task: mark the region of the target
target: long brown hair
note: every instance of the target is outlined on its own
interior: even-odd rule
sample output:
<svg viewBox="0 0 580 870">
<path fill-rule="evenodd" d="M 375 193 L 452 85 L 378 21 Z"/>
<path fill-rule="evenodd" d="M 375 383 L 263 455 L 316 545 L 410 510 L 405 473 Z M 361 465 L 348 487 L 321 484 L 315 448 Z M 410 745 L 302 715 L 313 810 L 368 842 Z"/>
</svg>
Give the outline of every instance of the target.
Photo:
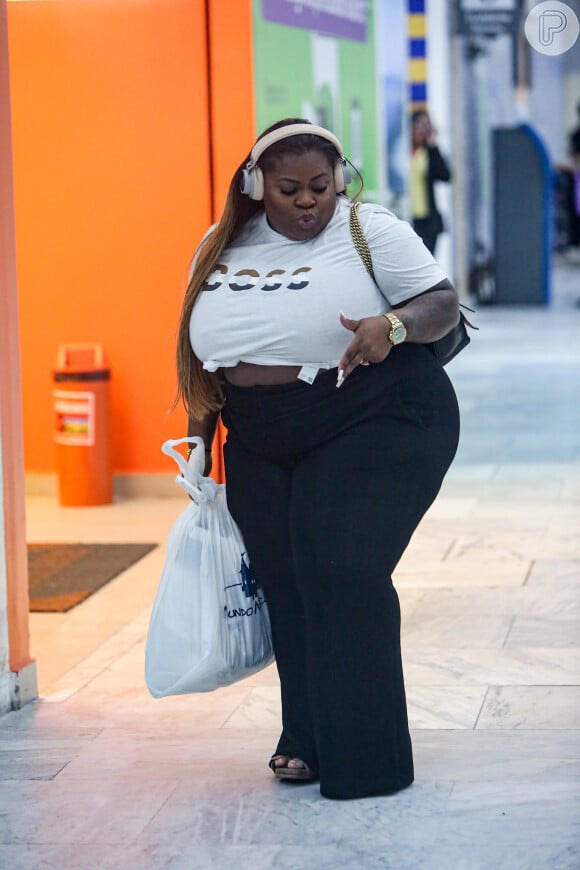
<svg viewBox="0 0 580 870">
<path fill-rule="evenodd" d="M 249 153 L 236 170 L 230 183 L 223 213 L 219 222 L 201 247 L 183 301 L 179 324 L 176 355 L 178 384 L 174 408 L 181 400 L 190 417 L 201 420 L 210 413 L 220 410 L 223 404 L 223 394 L 219 377 L 205 370 L 193 351 L 190 343 L 189 330 L 192 311 L 208 277 L 217 265 L 221 253 L 234 239 L 248 220 L 264 208 L 263 202 L 252 200 L 240 191 L 240 174 L 250 158 Z M 339 157 L 338 152 L 330 142 L 312 134 L 303 134 L 289 137 L 271 145 L 257 162 L 262 170 L 270 168 L 273 162 L 283 153 L 303 153 L 313 150 L 323 152 L 333 167 Z M 287 118 L 269 127 L 259 137 L 283 126 L 309 122 L 300 118 Z"/>
</svg>

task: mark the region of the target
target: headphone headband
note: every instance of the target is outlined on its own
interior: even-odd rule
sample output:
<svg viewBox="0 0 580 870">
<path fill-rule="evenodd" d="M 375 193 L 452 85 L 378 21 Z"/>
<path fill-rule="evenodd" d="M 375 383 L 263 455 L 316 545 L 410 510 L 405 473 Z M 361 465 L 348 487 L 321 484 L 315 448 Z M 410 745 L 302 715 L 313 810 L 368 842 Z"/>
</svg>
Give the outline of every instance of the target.
<svg viewBox="0 0 580 870">
<path fill-rule="evenodd" d="M 240 187 L 242 193 L 254 200 L 262 200 L 264 196 L 264 179 L 263 174 L 257 162 L 263 153 L 273 144 L 283 139 L 298 135 L 313 135 L 324 139 L 332 144 L 338 152 L 339 157 L 334 166 L 334 181 L 337 193 L 344 192 L 351 179 L 350 169 L 342 152 L 342 145 L 336 136 L 324 128 L 310 123 L 298 123 L 284 126 L 274 130 L 260 138 L 253 147 L 248 161 L 241 172 Z"/>
<path fill-rule="evenodd" d="M 283 139 L 297 135 L 305 134 L 318 136 L 330 142 L 336 149 L 341 157 L 343 153 L 341 144 L 337 137 L 329 131 L 322 127 L 313 124 L 305 123 L 300 123 L 285 126 L 272 131 L 259 139 L 252 149 L 250 156 L 250 161 L 254 166 L 259 158 L 270 146 Z"/>
</svg>

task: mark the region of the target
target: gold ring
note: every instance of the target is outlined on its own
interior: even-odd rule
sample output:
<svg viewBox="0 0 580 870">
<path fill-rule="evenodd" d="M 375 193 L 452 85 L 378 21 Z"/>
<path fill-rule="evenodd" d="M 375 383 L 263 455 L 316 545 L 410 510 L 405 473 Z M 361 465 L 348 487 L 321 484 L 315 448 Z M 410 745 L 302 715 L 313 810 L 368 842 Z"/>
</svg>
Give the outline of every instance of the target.
<svg viewBox="0 0 580 870">
<path fill-rule="evenodd" d="M 359 362 L 359 365 L 366 366 L 370 365 L 368 364 L 370 363 L 363 358 L 361 358 Z"/>
</svg>

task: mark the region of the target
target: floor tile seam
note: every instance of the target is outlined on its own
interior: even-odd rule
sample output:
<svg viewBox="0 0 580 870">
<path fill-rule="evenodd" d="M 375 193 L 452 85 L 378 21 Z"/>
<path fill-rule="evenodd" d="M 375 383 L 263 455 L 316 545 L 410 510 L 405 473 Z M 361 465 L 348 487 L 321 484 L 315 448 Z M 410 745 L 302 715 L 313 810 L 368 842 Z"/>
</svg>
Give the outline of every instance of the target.
<svg viewBox="0 0 580 870">
<path fill-rule="evenodd" d="M 457 681 L 463 679 L 462 675 L 453 679 L 442 677 L 428 683 L 415 681 L 411 676 L 406 677 L 405 682 L 407 686 L 421 686 L 433 688 L 451 688 L 455 687 L 468 688 L 475 688 L 492 685 L 500 687 L 519 687 L 523 688 L 538 687 L 551 688 L 560 687 L 578 687 L 580 683 L 580 675 L 575 683 L 567 675 L 559 681 L 550 677 L 550 681 L 539 682 L 530 677 L 530 681 L 525 681 L 520 674 L 515 675 L 517 681 L 514 681 L 514 675 L 510 674 L 505 678 L 510 677 L 509 682 L 503 682 L 501 673 L 495 675 L 500 677 L 499 681 L 487 679 L 485 673 L 476 676 L 468 675 L 464 682 Z M 405 666 L 407 672 L 412 667 L 425 667 L 424 663 L 411 662 Z M 489 668 L 487 676 L 493 670 Z M 559 650 L 568 648 L 554 648 Z"/>
<path fill-rule="evenodd" d="M 486 686 L 496 686 L 499 688 L 519 688 L 523 689 L 536 688 L 579 688 L 580 682 L 572 683 L 567 680 L 564 682 L 552 681 L 539 684 L 530 682 L 513 682 L 513 678 L 508 682 L 502 682 L 501 675 L 490 673 L 482 675 L 481 682 L 475 682 L 471 678 L 469 683 L 464 683 L 456 680 L 453 682 L 447 681 L 442 683 L 424 682 L 418 682 L 406 676 L 405 683 L 408 688 L 455 688 L 459 689 L 470 688 L 482 688 Z M 488 679 L 483 679 L 486 675 Z"/>
<path fill-rule="evenodd" d="M 80 677 L 75 679 L 75 675 L 80 666 L 75 666 L 61 675 L 56 682 L 47 687 L 38 694 L 38 701 L 46 703 L 57 704 L 64 704 L 71 699 L 90 686 L 93 681 L 99 678 L 106 669 L 106 666 L 84 678 Z M 69 680 L 74 684 L 66 688 L 59 688 L 59 683 L 65 680 Z M 59 698 L 60 694 L 64 697 Z"/>
<path fill-rule="evenodd" d="M 486 686 L 496 687 L 500 689 L 550 689 L 571 688 L 575 689 L 580 688 L 580 683 L 573 684 L 565 683 L 552 683 L 541 685 L 537 685 L 525 683 L 503 683 L 496 680 L 488 680 L 484 681 L 480 684 L 471 683 L 466 687 L 461 683 L 450 684 L 434 686 L 430 683 L 414 683 L 407 679 L 405 683 L 408 690 L 415 689 L 430 689 L 434 688 L 443 689 L 452 689 L 463 690 L 464 688 L 485 690 Z M 498 675 L 488 675 L 492 677 Z"/>
<path fill-rule="evenodd" d="M 532 653 L 537 656 L 540 652 L 552 653 L 563 648 L 544 644 L 543 646 L 521 644 L 520 646 L 511 648 L 510 657 L 514 655 L 516 650 L 525 653 Z M 474 651 L 480 647 L 448 646 L 440 646 L 436 644 L 432 644 L 421 647 L 420 653 L 429 652 L 436 652 L 443 649 L 448 653 L 453 650 L 463 653 L 470 649 Z M 489 644 L 486 648 L 487 652 L 506 658 L 509 654 L 500 646 Z M 568 648 L 580 653 L 580 645 Z M 407 647 L 408 653 L 411 648 Z"/>
<path fill-rule="evenodd" d="M 468 784 L 481 786 L 489 788 L 495 780 L 482 778 L 481 774 L 472 769 L 465 777 L 462 775 L 455 775 L 453 781 L 454 786 L 461 786 Z M 521 790 L 530 787 L 532 793 L 537 792 L 537 771 L 533 776 L 525 775 L 512 775 L 507 785 L 508 789 L 512 787 Z M 557 786 L 568 788 L 580 785 L 575 779 L 567 778 L 563 778 L 557 773 L 552 779 L 544 781 Z M 564 762 L 570 760 L 563 758 L 553 759 L 546 758 L 541 760 L 549 761 Z M 505 761 L 502 759 L 493 759 L 498 765 L 502 765 Z M 518 762 L 526 759 L 518 758 Z M 436 777 L 433 777 L 433 781 L 436 781 Z M 541 795 L 539 800 L 542 800 Z"/>
<path fill-rule="evenodd" d="M 554 659 L 557 652 L 559 660 L 562 654 L 573 653 L 565 656 L 568 665 L 573 665 L 577 662 L 579 647 L 510 647 L 493 649 L 484 646 L 448 647 L 419 646 L 415 645 L 411 648 L 403 641 L 403 664 L 407 681 L 413 686 L 412 669 L 422 669 L 420 673 L 415 675 L 415 679 L 423 680 L 429 676 L 431 686 L 477 686 L 493 684 L 495 680 L 487 678 L 491 672 L 499 677 L 498 685 L 580 685 L 580 673 L 576 675 L 564 674 L 560 677 L 550 672 L 554 667 Z M 539 681 L 535 674 L 526 671 L 539 667 L 548 676 Z M 524 663 L 526 670 L 522 667 L 518 668 L 518 652 L 530 659 Z M 454 666 L 463 670 L 452 674 L 448 673 Z M 431 658 L 435 654 L 441 659 L 434 663 Z M 486 662 L 481 664 L 476 660 L 486 656 Z M 423 681 L 416 685 L 426 685 Z"/>
<path fill-rule="evenodd" d="M 579 678 L 579 682 L 573 683 L 548 683 L 542 682 L 521 684 L 523 683 L 491 684 L 491 687 L 502 689 L 560 689 L 565 688 L 580 689 L 580 675 Z"/>
<path fill-rule="evenodd" d="M 79 847 L 124 847 L 128 845 L 135 846 L 139 844 L 133 840 L 129 845 L 125 839 L 95 840 L 66 840 L 63 842 L 62 838 L 58 841 L 39 839 L 38 840 L 29 838 L 25 839 L 5 840 L 0 838 L 0 847 L 7 846 L 38 847 L 52 847 L 61 849 L 75 849 Z M 81 870 L 81 868 L 72 867 L 70 870 Z"/>
<path fill-rule="evenodd" d="M 36 713 L 40 707 L 40 701 L 37 698 L 18 710 L 10 710 L 11 718 L 5 717 L 0 718 L 0 734 L 8 732 L 17 731 L 22 738 L 26 739 L 29 732 L 29 728 L 23 728 L 19 719 L 26 719 Z M 98 725 L 79 725 L 73 724 L 58 725 L 59 731 L 54 739 L 66 739 L 66 732 L 69 730 L 80 739 L 91 739 L 101 733 L 102 727 Z M 58 734 L 63 734 L 65 735 L 59 738 Z M 27 724 L 25 720 L 24 725 Z"/>
<path fill-rule="evenodd" d="M 42 741 L 42 733 L 35 738 L 29 738 L 37 741 L 37 745 L 31 748 L 27 748 L 17 745 L 11 744 L 7 747 L 0 749 L 0 759 L 9 763 L 15 760 L 18 755 L 23 762 L 33 761 L 36 757 L 40 763 L 53 764 L 57 763 L 62 759 L 67 757 L 71 754 L 82 752 L 85 747 L 94 741 L 88 740 L 84 743 L 80 745 L 70 746 L 61 746 L 53 747 Z"/>
<path fill-rule="evenodd" d="M 534 583 L 528 583 L 532 576 L 533 567 L 537 562 L 554 561 L 572 564 L 578 560 L 560 553 L 550 558 L 538 560 L 537 555 L 527 556 L 513 561 L 484 559 L 476 554 L 466 557 L 456 557 L 449 559 L 444 563 L 429 559 L 421 560 L 408 560 L 393 573 L 393 581 L 403 585 L 407 588 L 420 590 L 433 588 L 435 583 L 437 589 L 454 589 L 513 587 L 523 588 Z"/>
<path fill-rule="evenodd" d="M 133 621 L 135 617 L 132 615 L 128 617 L 126 616 L 112 617 L 108 616 L 100 621 L 85 618 L 67 622 L 61 622 L 52 626 L 48 623 L 40 628 L 52 636 L 51 640 L 55 643 L 70 641 L 70 637 L 76 633 L 83 640 L 88 628 L 94 633 L 102 631 L 102 635 L 96 642 L 104 643 L 114 634 L 126 628 L 129 623 Z"/>
<path fill-rule="evenodd" d="M 219 725 L 218 725 L 216 730 L 222 730 L 226 728 L 227 724 L 243 705 L 247 702 L 251 695 L 255 687 L 250 687 L 245 695 L 226 716 L 225 720 Z"/>
<path fill-rule="evenodd" d="M 483 711 L 486 705 L 487 699 L 491 691 L 492 685 L 488 684 L 482 700 L 477 714 L 473 725 L 471 730 L 474 731 L 478 730 L 478 724 Z"/>
<path fill-rule="evenodd" d="M 507 589 L 519 589 L 524 588 L 518 577 L 515 580 L 508 575 L 498 579 L 498 583 L 490 587 L 488 577 L 480 584 L 474 583 L 470 581 L 463 581 L 461 577 L 457 577 L 457 581 L 454 585 L 449 585 L 437 582 L 437 577 L 435 577 L 435 581 L 429 584 L 413 580 L 416 576 L 415 572 L 412 574 L 393 574 L 393 583 L 398 592 L 402 590 L 414 590 L 428 592 L 435 592 L 442 591 L 458 593 L 472 589 L 478 591 L 482 589 L 500 590 Z"/>
<path fill-rule="evenodd" d="M 505 602 L 513 606 L 503 608 L 504 612 L 488 609 L 483 606 L 489 603 L 488 601 L 481 602 L 477 593 L 473 596 L 466 596 L 460 601 L 467 608 L 475 606 L 479 607 L 477 624 L 481 626 L 506 620 L 551 622 L 575 625 L 580 618 L 580 604 L 577 593 L 567 595 L 551 603 L 548 614 L 543 615 L 539 604 L 532 598 L 530 602 L 526 601 Z M 414 610 L 403 615 L 403 630 L 408 636 L 409 631 L 427 630 L 435 622 L 458 622 L 472 618 L 470 613 L 457 611 L 457 601 L 447 601 L 439 607 L 440 612 L 431 614 L 437 607 L 436 602 L 427 615 L 422 610 L 427 606 L 425 601 L 419 601 Z M 574 647 L 580 647 L 580 641 L 571 645 Z M 505 587 L 513 590 L 519 587 Z M 505 648 L 506 642 L 500 648 Z"/>
<path fill-rule="evenodd" d="M 115 643 L 127 636 L 128 645 L 123 650 L 120 654 L 114 653 L 115 657 L 115 661 L 130 652 L 134 647 L 143 642 L 146 635 L 146 629 L 134 633 L 135 626 L 142 617 L 144 613 L 149 612 L 151 608 L 145 608 L 137 614 L 131 617 L 117 628 L 83 658 L 73 667 L 79 667 L 95 655 L 103 653 L 110 644 Z"/>
<path fill-rule="evenodd" d="M 462 693 L 471 691 L 478 692 L 482 691 L 490 685 L 488 681 L 479 682 L 473 681 L 466 683 L 459 684 L 447 681 L 427 684 L 415 683 L 410 679 L 406 679 L 405 684 L 408 689 L 419 690 L 453 690 Z"/>
<path fill-rule="evenodd" d="M 453 550 L 456 544 L 457 540 L 457 536 L 451 540 L 451 541 L 449 545 L 446 549 L 443 555 L 441 560 L 442 562 L 446 562 L 447 561 L 450 554 Z"/>
<path fill-rule="evenodd" d="M 182 786 L 182 781 L 177 781 L 174 786 L 161 802 L 161 803 L 149 819 L 145 823 L 139 832 L 131 843 L 131 845 L 137 845 L 139 840 L 145 833 L 149 827 L 159 815 L 178 789 Z"/>
<path fill-rule="evenodd" d="M 29 782 L 48 781 L 53 781 L 65 768 L 70 763 L 70 759 L 61 764 L 56 771 L 47 761 L 47 765 L 53 769 L 49 772 L 35 775 L 32 771 L 25 775 L 26 771 L 31 766 L 31 762 L 24 760 L 20 762 L 16 760 L 7 760 L 2 766 L 6 768 L 0 776 L 0 782 L 4 783 L 9 782 L 20 782 L 25 781 Z M 11 774 L 11 768 L 22 768 L 22 773 L 18 774 Z"/>
<path fill-rule="evenodd" d="M 507 649 L 510 636 L 512 632 L 517 619 L 518 619 L 519 615 L 518 613 L 515 613 L 510 616 L 509 624 L 501 647 L 503 649 Z M 525 586 L 525 580 L 523 584 Z"/>
<path fill-rule="evenodd" d="M 470 734 L 476 737 L 482 733 L 481 731 L 476 732 L 472 729 L 466 729 L 460 728 L 450 729 L 432 728 L 430 729 L 418 729 L 422 735 L 428 730 L 432 731 L 447 738 L 452 730 L 458 735 L 463 735 Z M 567 727 L 558 729 L 558 734 L 572 738 L 576 742 L 578 738 L 578 729 Z M 543 733 L 545 729 L 531 728 L 526 732 L 535 732 L 539 735 Z M 505 738 L 512 733 L 512 738 L 515 739 L 512 732 L 506 730 L 502 732 Z M 580 763 L 580 758 L 576 753 L 572 758 Z M 411 728 L 412 731 L 416 729 Z"/>
<path fill-rule="evenodd" d="M 551 728 L 549 727 L 539 728 L 538 726 L 528 727 L 522 727 L 515 725 L 510 726 L 502 726 L 498 727 L 486 726 L 476 728 L 477 733 L 492 735 L 510 733 L 523 735 L 531 732 L 538 733 L 545 735 L 556 735 L 563 731 L 569 731 L 569 728 L 563 729 L 555 727 Z M 577 729 L 572 729 L 580 733 L 580 723 Z"/>
<path fill-rule="evenodd" d="M 70 765 L 72 761 L 79 757 L 79 754 L 76 754 L 73 758 L 68 760 L 56 771 L 51 775 L 46 777 L 42 777 L 43 780 L 48 781 L 52 781 L 56 780 L 59 775 Z"/>
<path fill-rule="evenodd" d="M 121 728 L 116 722 L 105 726 L 103 730 L 109 732 L 114 732 L 115 736 L 125 735 L 133 739 L 147 738 L 155 742 L 169 738 L 180 743 L 191 738 L 192 731 L 175 732 L 168 725 L 160 728 L 153 724 L 145 730 L 139 730 L 138 726 L 128 722 L 126 726 Z M 241 738 L 247 738 L 249 729 L 237 727 L 226 730 L 217 726 L 209 729 L 205 727 L 203 731 L 197 728 L 194 723 L 196 736 L 196 740 L 201 741 L 207 739 L 211 741 L 215 735 L 223 735 L 232 740 L 236 734 Z M 271 728 L 252 726 L 251 731 L 253 735 L 260 735 L 267 736 L 279 734 L 281 727 Z M 200 732 L 202 737 L 198 736 Z"/>
<path fill-rule="evenodd" d="M 53 683 L 48 686 L 40 697 L 47 700 L 54 695 L 58 695 L 61 690 L 56 688 L 60 682 L 72 677 L 77 671 L 90 666 L 91 659 L 103 655 L 108 645 L 114 642 L 118 642 L 120 636 L 127 632 L 138 617 L 134 617 L 131 622 L 123 624 L 111 635 L 83 658 L 75 663 L 72 667 L 67 670 Z M 132 638 L 127 646 L 120 652 L 116 650 L 105 656 L 105 663 L 98 665 L 98 671 L 91 676 L 81 685 L 74 688 L 67 698 L 63 699 L 63 703 L 83 689 L 100 676 L 107 670 L 112 670 L 115 665 L 134 650 L 134 648 L 143 642 L 143 636 Z"/>
<path fill-rule="evenodd" d="M 114 656 L 114 661 L 125 655 L 132 650 L 134 646 L 143 641 L 143 635 L 131 636 L 132 632 L 132 624 L 134 620 L 128 621 L 119 626 L 110 634 L 106 637 L 95 647 L 79 660 L 75 664 L 70 670 L 85 665 L 93 658 L 100 656 Z M 107 652 L 107 648 L 114 644 L 117 644 L 125 639 L 125 644 L 121 643 L 122 650 L 114 650 Z"/>
</svg>

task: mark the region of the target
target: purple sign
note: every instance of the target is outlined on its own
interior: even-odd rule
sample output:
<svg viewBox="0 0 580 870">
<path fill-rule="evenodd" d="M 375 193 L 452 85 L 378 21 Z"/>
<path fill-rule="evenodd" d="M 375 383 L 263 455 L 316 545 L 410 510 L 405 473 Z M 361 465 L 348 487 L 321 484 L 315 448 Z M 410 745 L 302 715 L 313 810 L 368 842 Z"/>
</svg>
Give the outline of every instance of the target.
<svg viewBox="0 0 580 870">
<path fill-rule="evenodd" d="M 361 42 L 366 42 L 367 34 L 368 0 L 301 0 L 263 0 L 262 11 L 264 20 L 302 28 Z"/>
</svg>

